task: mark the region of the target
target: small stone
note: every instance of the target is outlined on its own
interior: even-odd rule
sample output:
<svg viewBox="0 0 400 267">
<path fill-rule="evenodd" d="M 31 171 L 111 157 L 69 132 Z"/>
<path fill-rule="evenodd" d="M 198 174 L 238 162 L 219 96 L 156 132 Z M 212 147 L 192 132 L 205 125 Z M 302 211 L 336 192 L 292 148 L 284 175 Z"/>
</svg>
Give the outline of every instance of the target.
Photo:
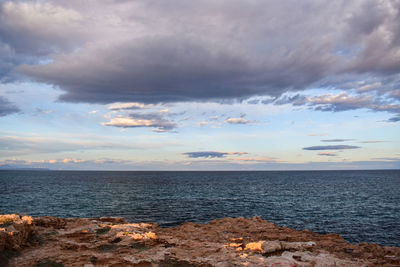
<svg viewBox="0 0 400 267">
<path fill-rule="evenodd" d="M 114 239 L 110 242 L 113 243 L 119 243 L 122 239 L 119 237 L 118 237 Z"/>
<path fill-rule="evenodd" d="M 301 261 L 302 260 L 301 256 L 297 255 L 293 255 L 292 258 L 298 261 Z"/>
<path fill-rule="evenodd" d="M 242 246 L 242 243 L 231 243 L 230 242 L 229 247 L 235 247 L 236 248 Z"/>
<path fill-rule="evenodd" d="M 247 244 L 246 243 L 245 249 L 247 250 L 251 250 L 256 251 L 263 252 L 263 250 L 262 246 L 265 241 L 260 241 L 256 242 L 251 242 Z"/>
<path fill-rule="evenodd" d="M 90 257 L 90 261 L 94 266 L 96 264 L 98 259 L 97 258 L 96 256 L 92 256 Z"/>
<path fill-rule="evenodd" d="M 271 253 L 282 250 L 281 242 L 276 240 L 274 241 L 268 241 L 263 243 L 262 246 L 262 251 L 265 253 Z"/>
</svg>

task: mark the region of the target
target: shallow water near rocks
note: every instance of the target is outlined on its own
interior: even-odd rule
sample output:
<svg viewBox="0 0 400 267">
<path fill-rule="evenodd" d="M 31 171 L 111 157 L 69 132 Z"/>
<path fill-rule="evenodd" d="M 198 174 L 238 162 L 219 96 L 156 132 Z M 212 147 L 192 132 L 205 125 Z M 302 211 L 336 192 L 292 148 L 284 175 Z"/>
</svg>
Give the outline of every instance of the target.
<svg viewBox="0 0 400 267">
<path fill-rule="evenodd" d="M 0 214 L 13 213 L 28 214 L 32 216 L 85 217 L 121 216 L 132 222 L 156 222 L 162 226 L 173 226 L 187 221 L 196 222 L 207 222 L 213 219 L 227 217 L 249 217 L 258 216 L 282 226 L 298 229 L 306 229 L 320 233 L 337 233 L 343 236 L 346 240 L 354 243 L 365 242 L 377 243 L 383 245 L 400 246 L 400 170 L 377 170 L 375 171 L 300 171 L 232 172 L 114 172 L 92 171 L 0 171 Z"/>
</svg>

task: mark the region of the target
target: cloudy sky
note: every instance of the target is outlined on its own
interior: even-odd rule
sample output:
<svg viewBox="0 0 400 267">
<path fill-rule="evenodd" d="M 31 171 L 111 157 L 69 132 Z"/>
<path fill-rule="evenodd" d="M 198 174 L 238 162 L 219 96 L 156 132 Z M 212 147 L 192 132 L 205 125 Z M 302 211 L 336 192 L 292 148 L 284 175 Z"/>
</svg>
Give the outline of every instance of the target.
<svg viewBox="0 0 400 267">
<path fill-rule="evenodd" d="M 57 169 L 152 170 L 242 170 L 355 169 L 400 168 L 400 0 L 337 0 L 266 0 L 206 0 L 198 1 L 176 0 L 166 1 L 160 0 L 138 1 L 112 0 L 0 1 L 0 165 Z"/>
</svg>

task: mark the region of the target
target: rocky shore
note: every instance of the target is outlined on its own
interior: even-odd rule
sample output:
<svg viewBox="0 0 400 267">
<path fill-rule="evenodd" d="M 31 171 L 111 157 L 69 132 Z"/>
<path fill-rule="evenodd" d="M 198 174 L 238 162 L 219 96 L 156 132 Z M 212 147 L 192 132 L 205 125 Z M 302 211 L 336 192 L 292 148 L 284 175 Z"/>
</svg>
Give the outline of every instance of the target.
<svg viewBox="0 0 400 267">
<path fill-rule="evenodd" d="M 179 226 L 170 228 L 162 228 L 153 223 L 129 223 L 123 218 L 73 218 L 65 219 L 53 217 L 32 217 L 12 214 L 13 215 L 0 215 L 0 266 L 31 266 L 42 267 L 51 266 L 55 267 L 68 266 L 187 266 L 381 266 L 400 266 L 400 247 L 386 247 L 368 243 L 354 244 L 345 242 L 341 236 L 334 234 L 323 235 L 307 231 L 299 231 L 279 226 L 259 218 L 229 218 L 214 220 L 207 224 L 185 223 Z"/>
</svg>

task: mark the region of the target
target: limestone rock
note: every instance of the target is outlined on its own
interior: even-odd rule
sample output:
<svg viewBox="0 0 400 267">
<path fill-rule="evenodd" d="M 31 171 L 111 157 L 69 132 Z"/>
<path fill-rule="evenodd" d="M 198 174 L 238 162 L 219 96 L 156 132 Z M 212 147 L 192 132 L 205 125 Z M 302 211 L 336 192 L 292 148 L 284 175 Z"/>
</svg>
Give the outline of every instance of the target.
<svg viewBox="0 0 400 267">
<path fill-rule="evenodd" d="M 102 222 L 108 222 L 112 223 L 117 224 L 127 223 L 125 219 L 126 218 L 120 217 L 100 217 L 98 220 Z"/>
<path fill-rule="evenodd" d="M 0 252 L 6 249 L 11 250 L 20 250 L 22 246 L 26 244 L 28 239 L 34 232 L 34 227 L 32 221 L 33 221 L 32 217 L 26 216 L 22 216 L 14 214 L 8 215 L 0 215 Z"/>
<path fill-rule="evenodd" d="M 64 228 L 67 222 L 66 223 L 66 219 L 59 218 L 55 217 L 45 216 L 39 216 L 41 217 L 36 217 L 34 218 L 34 222 L 35 226 L 48 227 L 46 228 L 50 227 L 58 229 Z"/>
<path fill-rule="evenodd" d="M 19 237 L 24 235 L 15 234 L 19 239 L 10 241 L 9 233 L 20 233 L 23 225 L 36 228 L 37 234 L 42 240 L 40 244 L 23 248 L 18 257 L 10 258 L 9 266 L 34 266 L 38 263 L 46 261 L 59 263 L 65 266 L 226 266 L 356 266 L 393 266 L 400 265 L 400 248 L 379 246 L 375 244 L 348 244 L 338 235 L 322 235 L 307 231 L 298 231 L 278 226 L 260 218 L 229 218 L 214 220 L 207 224 L 186 223 L 172 228 L 162 228 L 153 223 L 130 223 L 121 218 L 74 218 L 64 219 L 49 217 L 22 217 L 18 215 L 8 215 L 0 218 L 9 218 L 7 225 L 0 232 L 0 246 L 9 248 L 11 244 L 22 244 Z"/>
<path fill-rule="evenodd" d="M 271 253 L 279 251 L 283 249 L 283 248 L 280 241 L 274 240 L 276 241 L 267 241 L 263 242 L 261 246 L 262 248 L 262 252 L 267 253 Z"/>
</svg>

